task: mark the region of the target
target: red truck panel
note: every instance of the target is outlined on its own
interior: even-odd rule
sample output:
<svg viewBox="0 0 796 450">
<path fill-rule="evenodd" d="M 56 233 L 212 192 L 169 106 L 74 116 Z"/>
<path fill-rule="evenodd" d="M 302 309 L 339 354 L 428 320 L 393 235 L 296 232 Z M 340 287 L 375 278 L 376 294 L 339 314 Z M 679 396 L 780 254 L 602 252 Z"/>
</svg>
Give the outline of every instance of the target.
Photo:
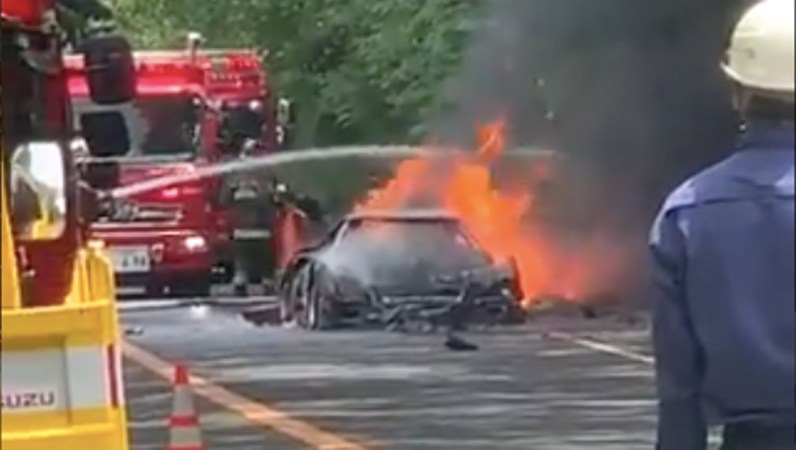
<svg viewBox="0 0 796 450">
<path fill-rule="evenodd" d="M 206 239 L 209 246 L 223 245 L 229 229 L 226 211 L 213 201 L 219 187 L 219 180 L 204 180 L 196 183 L 144 193 L 130 199 L 141 204 L 179 203 L 185 212 L 179 221 L 152 223 L 104 223 L 93 228 L 95 235 L 106 240 L 110 247 L 140 246 L 150 248 L 165 248 L 166 253 L 158 264 L 152 266 L 152 278 L 162 277 L 165 273 L 194 271 L 199 274 L 210 269 L 214 262 L 212 253 L 187 253 L 180 250 L 181 239 L 200 235 Z M 200 50 L 193 59 L 186 50 L 169 51 L 139 51 L 134 54 L 137 70 L 137 89 L 139 97 L 195 94 L 214 106 L 222 102 L 246 102 L 257 99 L 269 105 L 268 80 L 262 68 L 261 56 L 258 52 L 246 50 Z M 128 185 L 148 179 L 195 169 L 219 159 L 220 155 L 215 153 L 218 123 L 215 114 L 207 114 L 201 119 L 203 133 L 200 138 L 200 148 L 196 160 L 175 165 L 153 162 L 122 161 L 122 185 Z M 76 98 L 87 98 L 88 92 L 81 57 L 73 55 L 66 58 L 70 94 Z M 276 147 L 275 135 L 264 137 L 265 148 L 269 150 Z M 272 112 L 268 110 L 266 121 L 274 124 L 275 118 Z M 273 134 L 274 126 L 269 126 L 267 133 Z"/>
<path fill-rule="evenodd" d="M 7 20 L 18 21 L 26 25 L 33 26 L 37 26 L 41 24 L 44 12 L 53 8 L 54 0 L 3 0 L 1 3 L 3 19 Z"/>
</svg>

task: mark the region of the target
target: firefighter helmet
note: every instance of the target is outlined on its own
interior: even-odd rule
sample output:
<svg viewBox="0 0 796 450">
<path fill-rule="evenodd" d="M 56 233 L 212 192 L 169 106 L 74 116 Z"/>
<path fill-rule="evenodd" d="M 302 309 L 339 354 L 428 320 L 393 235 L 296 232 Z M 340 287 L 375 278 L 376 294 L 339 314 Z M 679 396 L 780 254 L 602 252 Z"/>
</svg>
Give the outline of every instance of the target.
<svg viewBox="0 0 796 450">
<path fill-rule="evenodd" d="M 743 87 L 765 93 L 792 98 L 794 91 L 794 0 L 763 0 L 750 8 L 741 18 L 733 32 L 723 68 L 728 77 Z"/>
</svg>

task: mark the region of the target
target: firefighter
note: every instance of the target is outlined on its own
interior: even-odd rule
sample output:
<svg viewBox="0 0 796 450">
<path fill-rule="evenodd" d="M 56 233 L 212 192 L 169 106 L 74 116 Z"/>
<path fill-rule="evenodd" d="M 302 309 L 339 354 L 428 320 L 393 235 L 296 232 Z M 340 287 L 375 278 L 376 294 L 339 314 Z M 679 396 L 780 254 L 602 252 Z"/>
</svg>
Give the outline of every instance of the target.
<svg viewBox="0 0 796 450">
<path fill-rule="evenodd" d="M 245 173 L 225 182 L 228 200 L 232 211 L 234 268 L 233 284 L 237 295 L 244 296 L 248 294 L 248 286 L 253 283 L 258 284 L 265 282 L 267 275 L 273 272 L 274 260 L 272 230 L 276 214 L 276 208 L 271 198 L 255 175 Z M 257 143 L 253 140 L 246 140 L 239 158 L 246 159 L 254 153 Z"/>
<path fill-rule="evenodd" d="M 658 450 L 706 450 L 707 427 L 723 427 L 723 450 L 794 450 L 794 317 L 794 0 L 765 0 L 751 7 L 741 18 L 734 31 L 723 68 L 732 86 L 732 97 L 743 123 L 733 155 L 685 182 L 668 197 L 652 229 L 650 242 L 656 295 L 653 316 L 653 335 L 659 403 Z"/>
</svg>

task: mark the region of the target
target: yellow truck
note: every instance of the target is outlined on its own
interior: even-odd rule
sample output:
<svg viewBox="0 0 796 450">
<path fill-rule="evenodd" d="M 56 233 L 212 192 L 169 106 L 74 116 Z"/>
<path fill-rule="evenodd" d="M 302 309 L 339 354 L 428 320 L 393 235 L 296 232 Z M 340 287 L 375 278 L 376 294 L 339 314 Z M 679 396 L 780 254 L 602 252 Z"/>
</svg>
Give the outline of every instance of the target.
<svg viewBox="0 0 796 450">
<path fill-rule="evenodd" d="M 87 231 L 97 201 L 90 186 L 80 183 L 70 144 L 77 137 L 72 134 L 65 80 L 62 70 L 61 33 L 53 19 L 54 1 L 2 0 L 2 159 L 0 195 L 2 295 L 2 326 L 1 331 L 2 429 L 0 447 L 4 450 L 127 450 L 128 444 L 118 320 L 112 267 L 100 243 L 90 242 Z M 84 55 L 94 71 L 88 75 L 94 101 L 107 104 L 129 101 L 134 95 L 134 74 L 130 71 L 132 55 L 125 41 L 117 36 L 106 36 L 87 42 Z M 113 145 L 93 137 L 93 142 L 103 144 L 104 155 L 114 151 Z"/>
</svg>

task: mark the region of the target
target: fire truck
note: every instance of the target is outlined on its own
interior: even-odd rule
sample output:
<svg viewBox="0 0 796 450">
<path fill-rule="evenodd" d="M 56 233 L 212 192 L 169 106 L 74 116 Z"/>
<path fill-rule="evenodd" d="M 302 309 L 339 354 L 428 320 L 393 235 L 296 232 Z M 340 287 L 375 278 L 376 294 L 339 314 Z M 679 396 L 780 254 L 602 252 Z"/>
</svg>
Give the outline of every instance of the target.
<svg viewBox="0 0 796 450">
<path fill-rule="evenodd" d="M 253 50 L 206 50 L 201 48 L 202 37 L 190 32 L 185 49 L 166 51 L 138 51 L 134 53 L 138 96 L 129 104 L 110 106 L 97 104 L 90 99 L 81 58 L 68 58 L 69 90 L 72 97 L 77 128 L 120 118 L 126 125 L 129 137 L 128 152 L 111 159 L 120 166 L 120 185 L 125 186 L 165 176 L 184 176 L 234 157 L 245 142 L 253 148 L 253 155 L 277 151 L 290 119 L 290 103 L 274 97 L 262 66 L 265 53 Z M 107 243 L 112 255 L 118 282 L 125 286 L 126 292 L 156 297 L 166 292 L 173 296 L 203 297 L 209 293 L 212 281 L 222 281 L 218 274 L 230 275 L 231 265 L 229 254 L 231 230 L 228 208 L 221 202 L 222 179 L 216 178 L 181 183 L 117 200 L 113 216 L 92 226 L 94 235 Z"/>
<path fill-rule="evenodd" d="M 87 223 L 94 220 L 100 208 L 97 194 L 86 184 L 112 178 L 115 169 L 104 164 L 93 164 L 80 185 L 70 147 L 89 144 L 104 130 L 88 128 L 85 142 L 73 133 L 62 50 L 64 32 L 57 20 L 55 0 L 2 0 L 2 160 L 0 201 L 2 276 L 2 449 L 14 450 L 95 448 L 113 450 L 128 449 L 117 314 L 112 267 L 100 244 L 89 240 Z M 114 104 L 127 101 L 135 94 L 131 48 L 123 38 L 108 34 L 83 40 L 80 46 L 86 63 L 90 96 L 99 104 Z M 73 1 L 69 5 L 91 11 L 99 10 L 99 5 L 89 0 Z M 112 154 L 119 148 L 108 147 L 103 150 Z"/>
</svg>

